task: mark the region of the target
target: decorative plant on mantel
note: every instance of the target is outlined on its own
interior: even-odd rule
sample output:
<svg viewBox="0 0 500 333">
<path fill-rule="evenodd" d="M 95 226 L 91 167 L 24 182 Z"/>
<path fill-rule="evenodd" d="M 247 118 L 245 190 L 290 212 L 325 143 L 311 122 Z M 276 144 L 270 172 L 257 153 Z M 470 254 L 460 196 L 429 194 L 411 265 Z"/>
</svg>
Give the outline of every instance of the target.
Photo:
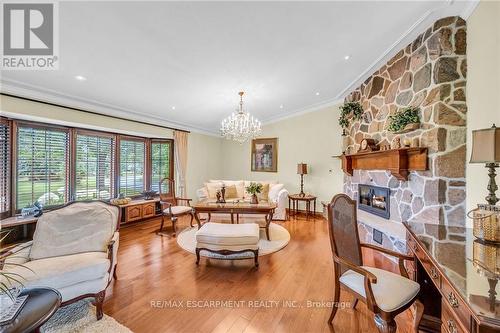
<svg viewBox="0 0 500 333">
<path fill-rule="evenodd" d="M 389 116 L 389 123 L 388 130 L 397 134 L 406 133 L 417 129 L 420 127 L 420 123 L 419 108 L 414 107 L 406 107 L 399 111 L 398 111 L 393 115 Z"/>
<path fill-rule="evenodd" d="M 252 195 L 251 202 L 253 204 L 258 204 L 258 200 L 257 195 L 261 193 L 263 189 L 263 185 L 260 183 L 251 182 L 246 188 L 247 193 L 248 193 Z"/>
<path fill-rule="evenodd" d="M 349 125 L 349 118 L 351 115 L 354 120 L 360 120 L 364 111 L 360 103 L 358 102 L 345 102 L 341 107 L 340 105 L 340 110 L 339 125 L 343 128 L 343 132 L 342 135 L 345 136 L 346 134 L 345 130 Z"/>
</svg>

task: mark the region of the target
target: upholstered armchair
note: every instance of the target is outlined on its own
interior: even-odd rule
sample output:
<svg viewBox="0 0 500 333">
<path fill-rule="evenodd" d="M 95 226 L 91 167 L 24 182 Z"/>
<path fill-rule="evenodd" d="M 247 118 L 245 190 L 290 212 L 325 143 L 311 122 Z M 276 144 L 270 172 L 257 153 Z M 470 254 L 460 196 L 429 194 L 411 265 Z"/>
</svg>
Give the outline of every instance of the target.
<svg viewBox="0 0 500 333">
<path fill-rule="evenodd" d="M 99 201 L 77 202 L 68 204 L 63 207 L 44 213 L 38 220 L 32 241 L 19 245 L 0 255 L 0 269 L 23 276 L 22 282 L 25 287 L 51 287 L 59 291 L 62 297 L 63 306 L 85 298 L 91 297 L 95 299 L 97 319 L 101 319 L 103 315 L 102 307 L 105 296 L 106 288 L 116 275 L 117 253 L 119 242 L 119 208 Z"/>
<path fill-rule="evenodd" d="M 334 263 L 334 305 L 328 322 L 332 324 L 338 308 L 337 304 L 339 300 L 341 287 L 354 296 L 354 308 L 359 300 L 365 303 L 367 307 L 374 315 L 374 321 L 379 331 L 383 333 L 395 333 L 397 328 L 394 317 L 415 304 L 414 332 L 418 333 L 418 326 L 423 313 L 423 305 L 416 299 L 420 289 L 419 284 L 409 279 L 404 264 L 404 260 L 414 260 L 413 257 L 370 244 L 364 244 L 360 242 L 357 224 L 357 217 L 356 202 L 344 194 L 339 194 L 333 197 L 328 207 L 328 223 L 332 254 Z M 398 259 L 400 275 L 385 270 L 363 265 L 362 247 L 381 252 Z"/>
<path fill-rule="evenodd" d="M 177 232 L 176 227 L 178 217 L 186 215 L 190 215 L 190 226 L 193 227 L 194 212 L 193 208 L 189 205 L 192 199 L 176 197 L 175 192 L 175 180 L 168 178 L 163 178 L 159 184 L 159 189 L 160 203 L 162 206 L 162 218 L 160 227 L 158 234 L 162 235 L 165 217 L 170 218 L 172 223 L 173 233 L 174 238 Z"/>
</svg>

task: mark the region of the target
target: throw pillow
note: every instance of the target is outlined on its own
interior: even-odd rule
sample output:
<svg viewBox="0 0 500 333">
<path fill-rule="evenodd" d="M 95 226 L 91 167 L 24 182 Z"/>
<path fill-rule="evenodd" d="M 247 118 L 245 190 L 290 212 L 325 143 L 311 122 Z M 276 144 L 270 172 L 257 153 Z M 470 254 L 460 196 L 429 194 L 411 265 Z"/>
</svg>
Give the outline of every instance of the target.
<svg viewBox="0 0 500 333">
<path fill-rule="evenodd" d="M 237 198 L 243 198 L 245 194 L 245 186 L 244 181 L 236 181 L 224 180 L 222 181 L 226 187 L 233 185 L 236 186 L 237 196 Z"/>
<path fill-rule="evenodd" d="M 207 190 L 209 199 L 216 199 L 216 193 L 221 189 L 222 185 L 222 183 L 205 183 L 205 186 Z"/>
<path fill-rule="evenodd" d="M 225 186 L 225 199 L 236 199 L 240 196 L 238 196 L 237 188 L 235 185 Z"/>
<path fill-rule="evenodd" d="M 263 188 L 260 194 L 257 194 L 258 200 L 263 200 L 268 201 L 269 199 L 269 191 L 270 185 L 268 184 L 263 184 Z"/>
</svg>

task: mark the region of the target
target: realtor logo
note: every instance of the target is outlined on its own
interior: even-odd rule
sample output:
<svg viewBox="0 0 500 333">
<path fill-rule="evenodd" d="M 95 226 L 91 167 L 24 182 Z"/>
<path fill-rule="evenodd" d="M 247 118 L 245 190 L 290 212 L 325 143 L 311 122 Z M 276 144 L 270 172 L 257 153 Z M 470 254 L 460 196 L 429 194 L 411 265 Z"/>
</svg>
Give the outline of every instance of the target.
<svg viewBox="0 0 500 333">
<path fill-rule="evenodd" d="M 3 20 L 2 29 L 2 38 L 3 36 L 1 69 L 6 70 L 47 70 L 58 69 L 58 24 L 57 20 L 58 8 L 56 2 L 36 3 L 4 3 L 2 6 L 2 16 Z"/>
</svg>

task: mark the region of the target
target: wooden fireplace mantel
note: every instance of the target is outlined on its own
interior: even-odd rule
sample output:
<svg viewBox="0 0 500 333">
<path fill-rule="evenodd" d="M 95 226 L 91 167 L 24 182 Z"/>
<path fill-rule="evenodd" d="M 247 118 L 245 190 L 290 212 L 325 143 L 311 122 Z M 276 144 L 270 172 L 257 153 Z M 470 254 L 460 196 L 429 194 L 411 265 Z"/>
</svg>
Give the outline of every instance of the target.
<svg viewBox="0 0 500 333">
<path fill-rule="evenodd" d="M 340 156 L 342 161 L 342 168 L 345 173 L 352 176 L 353 174 L 353 170 L 387 170 L 399 180 L 407 180 L 410 171 L 423 171 L 428 170 L 427 148 L 416 147 L 418 148 L 406 148 L 360 153 L 349 155 L 344 154 Z"/>
</svg>

